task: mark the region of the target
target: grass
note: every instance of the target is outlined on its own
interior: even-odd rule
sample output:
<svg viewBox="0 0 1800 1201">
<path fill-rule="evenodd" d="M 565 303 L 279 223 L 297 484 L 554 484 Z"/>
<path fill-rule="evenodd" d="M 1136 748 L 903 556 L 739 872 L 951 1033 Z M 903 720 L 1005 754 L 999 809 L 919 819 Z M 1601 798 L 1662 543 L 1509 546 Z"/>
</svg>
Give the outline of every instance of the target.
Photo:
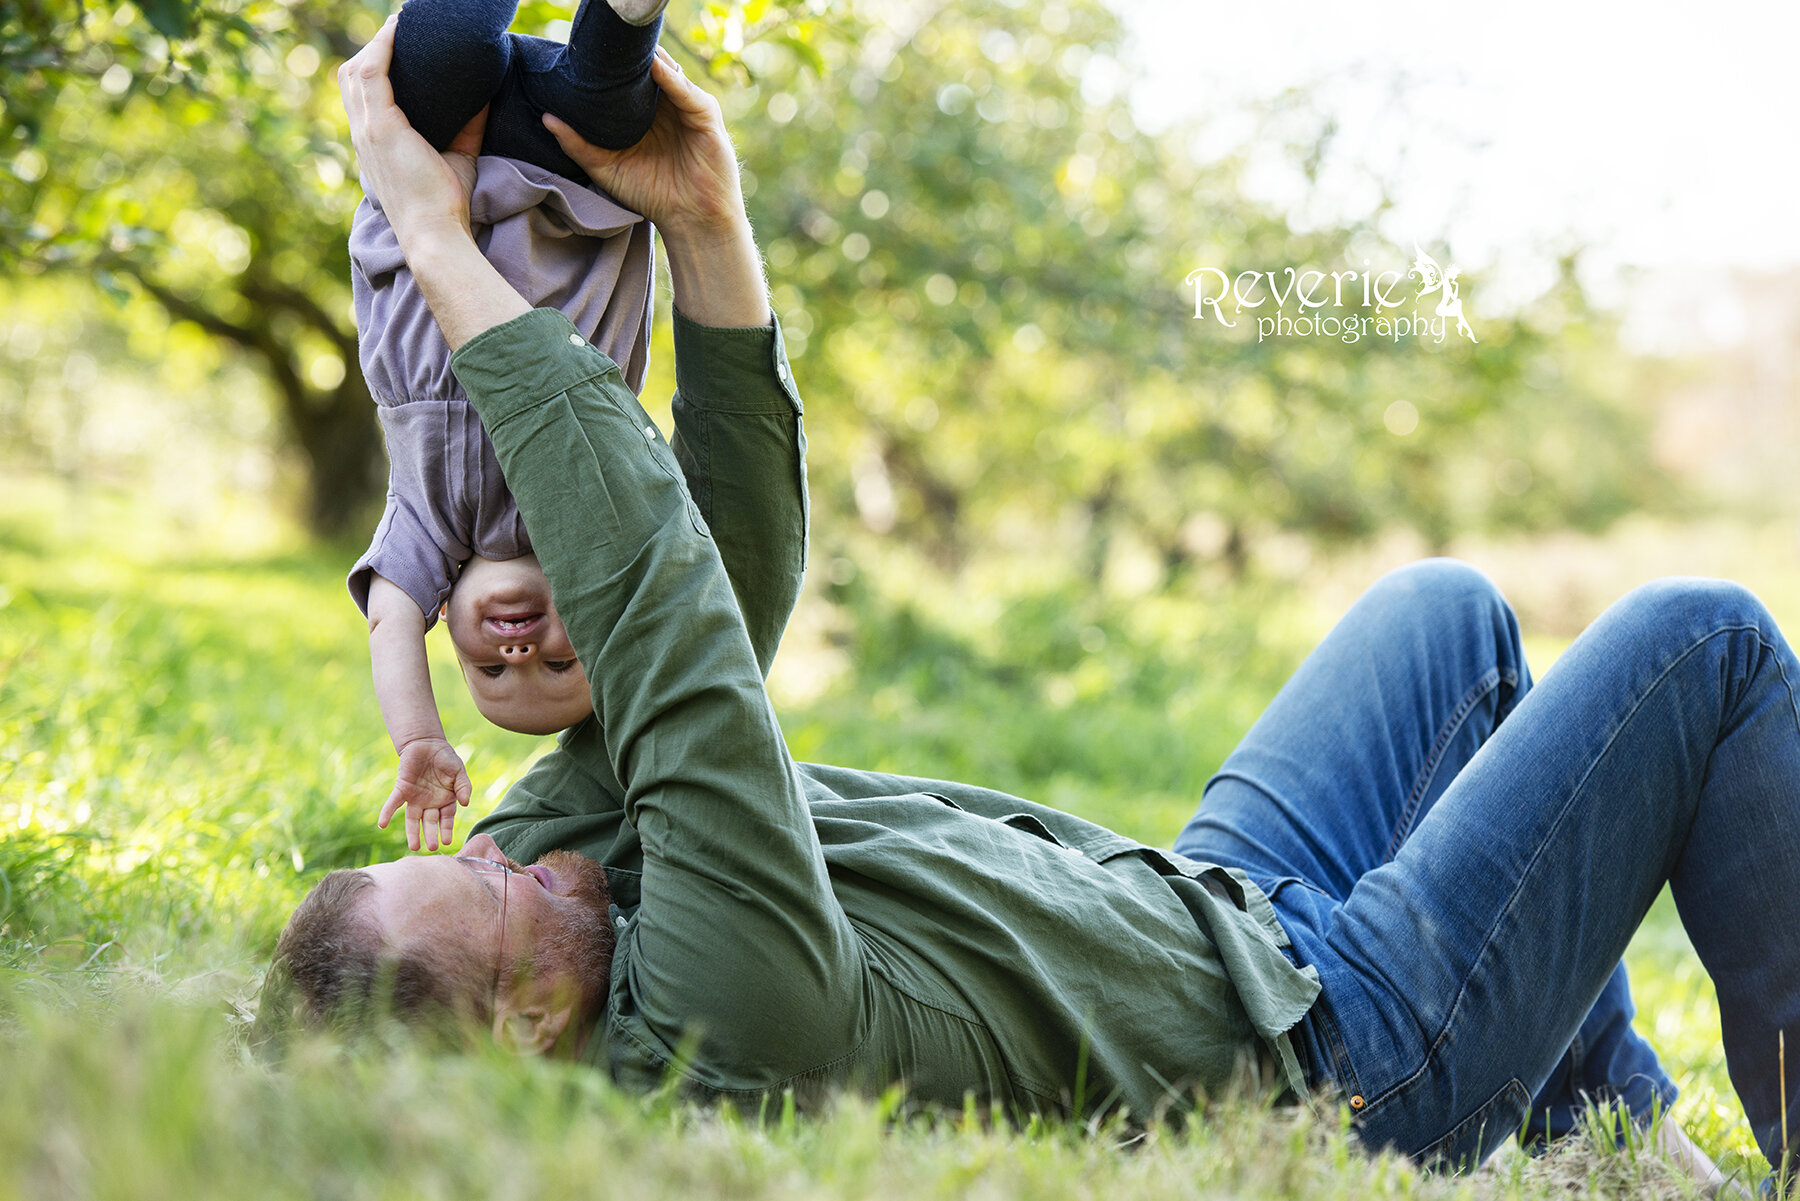
<svg viewBox="0 0 1800 1201">
<path fill-rule="evenodd" d="M 696 1109 L 671 1098 L 624 1097 L 587 1070 L 482 1056 L 350 1058 L 316 1047 L 277 1073 L 248 1058 L 236 1038 L 270 945 L 289 909 L 324 870 L 395 856 L 404 843 L 372 825 L 393 766 L 368 683 L 364 634 L 340 582 L 353 551 L 268 546 L 244 558 L 220 554 L 202 530 L 177 535 L 123 497 L 80 500 L 38 481 L 9 490 L 0 511 L 0 1197 L 242 1197 L 525 1196 L 624 1187 L 643 1197 L 1206 1196 L 1509 1197 L 1690 1195 L 1654 1153 L 1588 1139 L 1541 1161 L 1508 1154 L 1475 1178 L 1441 1178 L 1356 1152 L 1337 1119 L 1226 1101 L 1144 1136 L 1049 1122 L 1018 1128 L 983 1114 L 906 1114 L 895 1099 L 847 1099 L 818 1117 Z M 1074 597 L 884 596 L 843 584 L 833 593 L 841 664 L 826 686 L 783 712 L 796 755 L 982 781 L 1067 807 L 1144 839 L 1165 842 L 1188 814 L 1205 778 L 1321 625 L 1293 591 L 1241 592 L 1207 607 L 1148 598 L 1115 608 Z M 1724 1075 L 1712 996 L 1665 897 L 1630 952 L 1641 1020 L 1685 1090 L 1677 1114 L 1706 1150 L 1746 1176 L 1760 1167 Z M 437 690 L 477 788 L 472 816 L 489 808 L 546 744 L 480 724 L 438 645 Z M 790 640 L 801 664 L 829 610 L 814 596 Z M 776 694 L 805 692 L 779 675 Z"/>
</svg>

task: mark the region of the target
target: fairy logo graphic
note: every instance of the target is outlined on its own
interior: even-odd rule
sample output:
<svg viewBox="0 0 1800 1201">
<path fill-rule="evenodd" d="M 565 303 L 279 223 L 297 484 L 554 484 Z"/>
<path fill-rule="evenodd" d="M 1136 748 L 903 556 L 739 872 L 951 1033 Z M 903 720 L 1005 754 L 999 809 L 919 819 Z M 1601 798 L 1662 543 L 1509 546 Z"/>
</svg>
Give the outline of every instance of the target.
<svg viewBox="0 0 1800 1201">
<path fill-rule="evenodd" d="M 1424 285 L 1415 298 L 1422 298 L 1435 291 L 1442 292 L 1435 313 L 1441 317 L 1454 317 L 1458 331 L 1472 342 L 1479 342 L 1463 314 L 1463 304 L 1457 281 L 1461 271 L 1454 265 L 1444 268 L 1415 242 L 1414 247 L 1416 257 L 1410 273 L 1419 275 Z"/>
</svg>

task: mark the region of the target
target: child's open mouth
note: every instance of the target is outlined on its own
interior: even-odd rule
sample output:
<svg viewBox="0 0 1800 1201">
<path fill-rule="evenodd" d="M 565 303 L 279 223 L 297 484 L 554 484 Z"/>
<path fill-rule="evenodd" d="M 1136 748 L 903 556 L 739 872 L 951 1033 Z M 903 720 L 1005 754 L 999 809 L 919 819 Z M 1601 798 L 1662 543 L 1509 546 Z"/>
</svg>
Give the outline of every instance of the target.
<svg viewBox="0 0 1800 1201">
<path fill-rule="evenodd" d="M 527 613 L 502 616 L 489 616 L 484 619 L 484 625 L 493 633 L 502 637 L 519 637 L 529 634 L 543 619 L 543 613 Z"/>
</svg>

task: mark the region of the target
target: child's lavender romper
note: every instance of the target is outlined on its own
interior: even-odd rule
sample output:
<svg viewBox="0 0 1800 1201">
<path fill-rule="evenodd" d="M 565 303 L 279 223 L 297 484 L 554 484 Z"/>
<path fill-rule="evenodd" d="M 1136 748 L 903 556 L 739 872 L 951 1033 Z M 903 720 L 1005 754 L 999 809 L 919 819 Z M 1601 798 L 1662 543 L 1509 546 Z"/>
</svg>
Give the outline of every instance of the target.
<svg viewBox="0 0 1800 1201">
<path fill-rule="evenodd" d="M 406 266 L 392 228 L 376 201 L 365 197 L 355 214 L 349 243 L 360 363 L 377 404 L 391 465 L 386 507 L 370 546 L 348 575 L 351 594 L 366 615 L 372 573 L 377 573 L 406 591 L 432 625 L 462 566 L 472 556 L 508 560 L 531 552 L 530 542 L 485 430 L 450 368 L 450 350 Z M 633 392 L 641 390 L 647 365 L 652 298 L 652 243 L 650 222 L 590 188 L 520 160 L 484 155 L 479 162 L 470 216 L 480 250 L 533 307 L 557 307 L 600 350 L 617 362 Z"/>
</svg>

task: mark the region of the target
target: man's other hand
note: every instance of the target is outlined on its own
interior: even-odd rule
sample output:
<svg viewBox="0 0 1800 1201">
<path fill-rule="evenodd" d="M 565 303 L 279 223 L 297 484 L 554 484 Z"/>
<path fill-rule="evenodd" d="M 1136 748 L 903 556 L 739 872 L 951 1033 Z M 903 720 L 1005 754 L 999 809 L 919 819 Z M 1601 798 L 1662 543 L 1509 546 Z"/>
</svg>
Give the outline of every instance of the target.
<svg viewBox="0 0 1800 1201">
<path fill-rule="evenodd" d="M 364 187 L 381 205 L 404 247 L 415 232 L 451 225 L 469 232 L 469 204 L 476 177 L 476 163 L 488 113 L 485 106 L 455 138 L 448 150 L 440 154 L 414 130 L 394 100 L 389 77 L 397 19 L 391 16 L 370 41 L 339 68 L 338 79 Z"/>
<path fill-rule="evenodd" d="M 547 115 L 545 122 L 565 151 L 602 188 L 620 202 L 647 217 L 668 236 L 701 237 L 732 229 L 744 214 L 737 159 L 717 99 L 688 79 L 668 52 L 659 46 L 650 72 L 662 95 L 652 128 L 637 145 L 617 152 L 591 145 L 559 118 Z"/>
</svg>

